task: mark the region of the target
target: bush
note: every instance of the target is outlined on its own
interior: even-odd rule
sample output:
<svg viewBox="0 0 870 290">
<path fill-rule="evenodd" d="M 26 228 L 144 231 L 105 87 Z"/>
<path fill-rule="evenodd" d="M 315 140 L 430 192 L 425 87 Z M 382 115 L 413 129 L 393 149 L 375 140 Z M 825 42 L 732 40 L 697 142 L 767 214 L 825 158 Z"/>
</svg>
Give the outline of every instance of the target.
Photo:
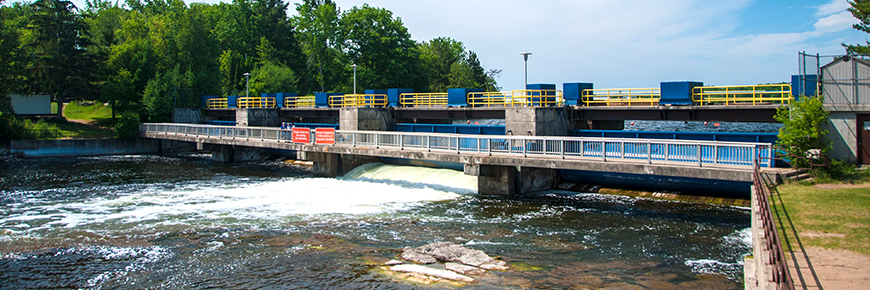
<svg viewBox="0 0 870 290">
<path fill-rule="evenodd" d="M 118 122 L 114 127 L 118 138 L 127 139 L 132 139 L 138 137 L 139 133 L 139 129 L 140 121 L 138 114 L 131 112 L 127 112 L 122 115 Z"/>
<path fill-rule="evenodd" d="M 854 165 L 852 165 L 840 160 L 833 160 L 830 167 L 815 168 L 810 174 L 815 178 L 814 183 L 836 183 L 841 182 L 850 183 L 861 182 L 870 179 L 870 171 L 866 170 L 860 170 Z"/>
<path fill-rule="evenodd" d="M 820 149 L 822 154 L 826 154 L 831 147 L 831 143 L 826 138 L 827 131 L 824 127 L 827 121 L 827 113 L 823 108 L 823 104 L 820 98 L 816 96 L 801 96 L 800 101 L 794 101 L 789 106 L 777 108 L 775 119 L 784 125 L 779 132 L 777 145 L 783 147 L 790 155 L 803 157 L 806 156 L 810 149 Z M 794 161 L 794 166 L 798 168 L 805 168 L 809 167 L 809 160 L 798 159 Z"/>
</svg>

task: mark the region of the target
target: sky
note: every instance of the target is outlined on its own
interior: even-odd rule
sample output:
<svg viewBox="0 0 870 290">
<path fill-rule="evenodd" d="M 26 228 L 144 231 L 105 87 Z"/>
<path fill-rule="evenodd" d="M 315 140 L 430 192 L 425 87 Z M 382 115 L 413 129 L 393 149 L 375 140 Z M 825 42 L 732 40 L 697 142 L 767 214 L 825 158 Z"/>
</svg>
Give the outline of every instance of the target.
<svg viewBox="0 0 870 290">
<path fill-rule="evenodd" d="M 791 75 L 799 73 L 798 51 L 824 55 L 838 55 L 846 53 L 841 43 L 852 44 L 865 43 L 870 36 L 851 27 L 857 20 L 847 10 L 848 0 L 735 0 L 721 1 L 699 0 L 548 0 L 542 1 L 490 0 L 334 0 L 342 11 L 365 4 L 390 10 L 394 16 L 401 19 L 415 41 L 426 41 L 439 37 L 449 37 L 463 42 L 466 48 L 476 52 L 483 66 L 488 69 L 501 69 L 503 74 L 496 80 L 503 90 L 522 89 L 524 78 L 523 50 L 532 53 L 528 61 L 528 83 L 554 83 L 560 89 L 565 82 L 592 82 L 595 88 L 657 88 L 662 81 L 700 81 L 707 85 L 743 85 L 789 81 Z M 73 0 L 82 8 L 85 0 Z M 215 3 L 217 0 L 185 1 Z M 822 58 L 822 65 L 832 60 Z"/>
</svg>

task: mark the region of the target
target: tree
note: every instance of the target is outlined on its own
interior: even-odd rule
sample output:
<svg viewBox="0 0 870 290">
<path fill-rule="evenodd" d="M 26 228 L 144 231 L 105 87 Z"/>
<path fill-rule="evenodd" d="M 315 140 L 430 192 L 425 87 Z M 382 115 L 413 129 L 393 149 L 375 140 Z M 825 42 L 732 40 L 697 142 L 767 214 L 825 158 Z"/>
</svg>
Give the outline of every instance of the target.
<svg viewBox="0 0 870 290">
<path fill-rule="evenodd" d="M 281 64 L 277 64 L 267 61 L 262 63 L 259 67 L 252 72 L 250 82 L 251 96 L 257 96 L 263 93 L 294 92 L 297 92 L 297 83 L 298 79 L 295 75 L 293 70 L 288 67 Z"/>
<path fill-rule="evenodd" d="M 419 45 L 420 57 L 428 78 L 428 92 L 446 92 L 450 85 L 451 72 L 457 62 L 465 58 L 465 47 L 461 42 L 448 37 L 439 37 L 428 42 L 424 42 Z"/>
<path fill-rule="evenodd" d="M 854 17 L 860 21 L 860 23 L 853 24 L 853 28 L 870 34 L 870 0 L 855 0 L 848 3 L 852 6 L 848 9 Z M 858 44 L 852 45 L 843 44 L 849 54 L 870 54 L 870 42 L 867 42 L 866 45 L 862 45 Z"/>
<path fill-rule="evenodd" d="M 57 109 L 59 117 L 63 115 L 63 103 L 67 96 L 87 91 L 93 67 L 92 61 L 86 57 L 86 49 L 90 44 L 87 37 L 88 27 L 81 14 L 77 14 L 78 9 L 72 2 L 61 0 L 40 0 L 32 4 L 35 10 L 30 26 L 35 36 L 34 41 L 28 45 L 33 49 L 36 56 L 34 67 L 34 86 L 45 92 L 53 94 L 58 104 Z"/>
<path fill-rule="evenodd" d="M 353 63 L 359 65 L 358 74 L 361 83 L 364 87 L 375 88 L 413 88 L 419 91 L 426 89 L 425 79 L 421 77 L 423 73 L 416 42 L 414 42 L 400 18 L 393 18 L 391 11 L 381 8 L 374 8 L 365 4 L 361 7 L 354 7 L 342 14 L 341 23 L 342 49 Z"/>
<path fill-rule="evenodd" d="M 810 149 L 820 149 L 823 154 L 830 150 L 831 146 L 825 135 L 829 132 L 824 127 L 827 121 L 827 113 L 823 108 L 823 104 L 820 96 L 801 96 L 800 101 L 795 101 L 788 105 L 778 108 L 775 119 L 785 125 L 779 130 L 777 145 L 785 149 L 791 155 L 805 157 Z M 799 159 L 792 163 L 797 167 L 808 167 L 808 161 Z"/>
<path fill-rule="evenodd" d="M 327 91 L 335 87 L 338 82 L 342 77 L 341 53 L 337 47 L 339 43 L 339 10 L 335 3 L 329 0 L 304 0 L 302 4 L 297 4 L 296 9 L 298 13 L 292 20 L 302 44 L 303 51 L 308 57 L 309 66 L 314 69 L 314 78 L 319 86 L 320 91 Z"/>
<path fill-rule="evenodd" d="M 5 20 L 10 16 L 11 8 L 3 7 L 0 10 L 0 112 L 7 113 L 11 113 L 11 104 L 6 96 L 12 92 L 15 83 L 17 83 L 21 68 L 21 63 L 18 58 L 19 48 L 19 37 L 17 28 Z M 4 2 L 0 0 L 0 6 Z"/>
</svg>

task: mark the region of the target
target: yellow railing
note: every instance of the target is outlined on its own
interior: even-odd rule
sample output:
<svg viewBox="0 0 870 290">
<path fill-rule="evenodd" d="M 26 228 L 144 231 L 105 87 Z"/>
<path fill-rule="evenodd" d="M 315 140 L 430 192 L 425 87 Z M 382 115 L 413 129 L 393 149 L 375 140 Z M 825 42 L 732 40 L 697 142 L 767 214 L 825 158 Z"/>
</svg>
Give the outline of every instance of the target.
<svg viewBox="0 0 870 290">
<path fill-rule="evenodd" d="M 629 106 L 636 105 L 653 106 L 657 105 L 661 97 L 660 88 L 627 88 L 623 89 L 589 89 L 583 90 L 581 98 L 582 102 L 587 106 L 601 105 L 608 106 Z"/>
<path fill-rule="evenodd" d="M 276 105 L 276 98 L 272 97 L 242 97 L 237 99 L 237 103 L 239 108 L 274 108 Z"/>
<path fill-rule="evenodd" d="M 210 98 L 212 99 L 207 99 L 207 103 L 206 104 L 207 108 L 212 109 L 218 109 L 227 108 L 228 106 L 228 99 L 226 98 Z"/>
<path fill-rule="evenodd" d="M 315 96 L 294 96 L 290 97 L 284 97 L 284 108 L 298 108 L 315 107 Z"/>
<path fill-rule="evenodd" d="M 355 95 L 351 94 L 343 95 L 330 96 L 328 100 L 329 107 L 386 107 L 388 103 L 387 95 L 381 94 L 359 94 Z"/>
<path fill-rule="evenodd" d="M 776 84 L 772 85 L 736 86 L 716 86 L 696 87 L 693 91 L 693 99 L 696 105 L 719 105 L 750 104 L 754 105 L 765 104 L 789 104 L 794 98 L 791 94 L 791 86 L 788 84 Z"/>
<path fill-rule="evenodd" d="M 467 95 L 467 100 L 470 107 L 528 107 L 551 106 L 561 106 L 564 102 L 562 91 L 556 90 L 514 90 L 509 92 L 472 92 Z"/>
<path fill-rule="evenodd" d="M 405 93 L 400 94 L 399 101 L 401 106 L 429 107 L 436 106 L 446 106 L 448 101 L 448 93 Z"/>
</svg>

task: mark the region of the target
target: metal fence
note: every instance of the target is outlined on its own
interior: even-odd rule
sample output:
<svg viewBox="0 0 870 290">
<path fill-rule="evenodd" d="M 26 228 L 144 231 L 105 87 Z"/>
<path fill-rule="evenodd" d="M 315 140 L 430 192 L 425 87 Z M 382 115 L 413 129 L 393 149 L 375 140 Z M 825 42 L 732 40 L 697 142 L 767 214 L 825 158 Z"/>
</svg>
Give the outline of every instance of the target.
<svg viewBox="0 0 870 290">
<path fill-rule="evenodd" d="M 715 165 L 752 166 L 757 159 L 765 160 L 761 166 L 771 168 L 773 161 L 772 157 L 773 152 L 767 143 L 672 140 L 574 137 L 532 136 L 505 136 L 368 131 L 343 131 L 337 130 L 334 137 L 336 144 L 320 146 L 334 146 L 392 148 L 400 150 L 413 149 L 467 153 L 510 155 L 526 157 L 543 157 L 567 159 L 595 159 L 603 161 L 628 161 L 652 163 L 679 163 L 698 166 Z M 163 134 L 188 135 L 212 138 L 238 138 L 279 142 L 291 142 L 290 130 L 268 127 L 235 127 L 163 123 L 159 124 L 147 123 L 141 125 L 140 132 Z M 317 142 L 313 129 L 310 136 L 311 144 Z"/>
<path fill-rule="evenodd" d="M 773 216 L 769 200 L 770 192 L 766 182 L 760 172 L 760 167 L 756 165 L 753 172 L 754 188 L 753 196 L 757 205 L 758 214 L 761 216 L 761 226 L 765 240 L 763 245 L 767 255 L 757 253 L 764 253 L 757 248 L 755 259 L 762 259 L 765 264 L 772 265 L 773 268 L 767 277 L 767 272 L 762 269 L 757 269 L 761 275 L 757 275 L 756 279 L 766 279 L 766 281 L 773 282 L 775 289 L 782 289 L 791 290 L 796 289 L 787 264 L 785 254 L 782 248 L 781 242 Z M 756 239 L 760 237 L 752 237 Z"/>
</svg>

